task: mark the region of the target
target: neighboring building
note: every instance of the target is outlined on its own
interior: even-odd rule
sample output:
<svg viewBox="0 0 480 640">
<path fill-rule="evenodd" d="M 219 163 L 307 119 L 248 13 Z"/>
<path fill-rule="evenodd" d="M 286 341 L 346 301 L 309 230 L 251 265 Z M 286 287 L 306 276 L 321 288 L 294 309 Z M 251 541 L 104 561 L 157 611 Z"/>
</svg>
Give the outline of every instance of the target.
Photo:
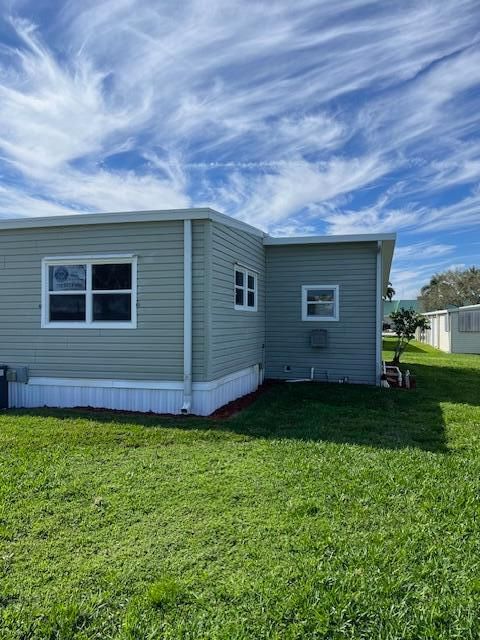
<svg viewBox="0 0 480 640">
<path fill-rule="evenodd" d="M 480 304 L 430 312 L 422 314 L 430 321 L 430 329 L 422 331 L 417 330 L 417 340 L 449 353 L 480 354 Z"/>
<path fill-rule="evenodd" d="M 395 312 L 403 308 L 404 309 L 419 311 L 420 309 L 420 304 L 418 300 L 393 300 L 389 301 L 387 300 L 383 302 L 383 316 L 384 330 L 389 330 L 393 324 L 391 318 L 391 313 Z"/>
<path fill-rule="evenodd" d="M 285 238 L 273 238 L 255 228 L 209 209 L 75 215 L 64 217 L 18 219 L 0 222 L 0 362 L 9 366 L 11 407 L 58 407 L 87 406 L 164 413 L 192 413 L 206 415 L 235 398 L 255 390 L 264 377 L 282 379 L 311 377 L 321 380 L 379 384 L 381 366 L 382 295 L 386 292 L 395 241 L 395 234 Z"/>
</svg>

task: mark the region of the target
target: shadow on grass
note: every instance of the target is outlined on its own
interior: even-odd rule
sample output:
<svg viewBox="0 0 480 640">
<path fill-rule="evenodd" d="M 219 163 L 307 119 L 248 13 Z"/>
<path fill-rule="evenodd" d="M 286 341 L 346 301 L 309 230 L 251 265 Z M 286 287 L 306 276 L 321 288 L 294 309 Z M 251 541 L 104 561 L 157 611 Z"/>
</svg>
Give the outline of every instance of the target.
<svg viewBox="0 0 480 640">
<path fill-rule="evenodd" d="M 285 438 L 355 444 L 394 449 L 406 447 L 414 447 L 429 451 L 448 452 L 445 425 L 441 404 L 448 403 L 480 406 L 480 396 L 478 392 L 479 370 L 448 367 L 435 367 L 414 364 L 409 366 L 416 376 L 419 387 L 414 390 L 383 389 L 350 385 L 320 384 L 284 384 L 278 389 L 273 389 L 260 398 L 254 405 L 230 421 L 229 427 L 241 432 L 264 437 Z"/>
<path fill-rule="evenodd" d="M 478 406 L 480 402 L 478 391 L 479 370 L 475 369 L 408 364 L 417 378 L 418 388 L 410 391 L 351 385 L 320 383 L 280 383 L 266 389 L 252 405 L 229 419 L 218 419 L 193 417 L 171 417 L 102 411 L 45 409 L 9 411 L 9 414 L 50 416 L 58 418 L 85 417 L 99 423 L 131 424 L 150 428 L 173 427 L 177 429 L 225 432 L 239 434 L 253 438 L 332 442 L 392 449 L 411 447 L 434 452 L 448 452 L 441 402 L 447 402 Z"/>
</svg>

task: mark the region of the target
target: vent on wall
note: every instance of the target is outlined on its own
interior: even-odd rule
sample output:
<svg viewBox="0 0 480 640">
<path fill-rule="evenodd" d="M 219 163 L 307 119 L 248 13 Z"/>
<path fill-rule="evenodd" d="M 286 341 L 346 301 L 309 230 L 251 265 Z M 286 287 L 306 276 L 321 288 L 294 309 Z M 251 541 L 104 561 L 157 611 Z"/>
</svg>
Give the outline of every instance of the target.
<svg viewBox="0 0 480 640">
<path fill-rule="evenodd" d="M 316 348 L 325 348 L 327 345 L 327 330 L 323 329 L 316 329 L 311 331 L 310 338 L 310 346 Z"/>
</svg>

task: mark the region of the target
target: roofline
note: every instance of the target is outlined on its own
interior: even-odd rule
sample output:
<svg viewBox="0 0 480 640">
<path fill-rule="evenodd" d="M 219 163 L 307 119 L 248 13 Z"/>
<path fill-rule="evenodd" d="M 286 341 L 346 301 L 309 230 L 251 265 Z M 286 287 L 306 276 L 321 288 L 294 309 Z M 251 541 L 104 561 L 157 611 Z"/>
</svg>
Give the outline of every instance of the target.
<svg viewBox="0 0 480 640">
<path fill-rule="evenodd" d="M 439 310 L 428 312 L 422 312 L 422 314 L 420 315 L 427 316 L 441 314 L 449 313 L 451 311 L 456 311 L 456 309 L 452 310 L 442 309 L 443 310 Z"/>
<path fill-rule="evenodd" d="M 274 238 L 270 236 L 256 227 L 237 219 L 219 212 L 209 207 L 195 208 L 137 211 L 97 213 L 75 213 L 71 215 L 64 215 L 60 214 L 46 217 L 29 217 L 0 220 L 0 230 L 88 225 L 93 224 L 116 224 L 132 222 L 142 222 L 188 220 L 210 220 L 251 233 L 264 239 L 264 245 L 322 244 L 335 243 L 390 241 L 396 241 L 396 234 L 365 234 L 343 235 L 305 236 Z"/>
<path fill-rule="evenodd" d="M 467 305 L 460 307 L 457 308 L 456 311 L 466 309 L 473 309 L 480 308 L 480 304 L 475 304 L 473 305 Z"/>
<path fill-rule="evenodd" d="M 136 211 L 97 213 L 77 213 L 70 215 L 59 215 L 44 217 L 29 217 L 0 220 L 0 230 L 56 227 L 105 224 L 116 224 L 134 222 L 146 222 L 188 220 L 211 220 L 263 238 L 267 235 L 262 231 L 244 222 L 221 213 L 209 207 L 203 208 L 172 209 L 162 210 Z"/>
<path fill-rule="evenodd" d="M 342 243 L 361 242 L 396 241 L 396 236 L 395 232 L 390 234 L 365 234 L 343 235 L 308 236 L 286 237 L 278 238 L 267 236 L 264 239 L 264 245 L 268 246 L 277 245 L 313 244 Z"/>
<path fill-rule="evenodd" d="M 428 316 L 433 315 L 445 313 L 457 313 L 462 310 L 480 309 L 480 304 L 475 304 L 473 305 L 467 305 L 459 307 L 454 308 L 437 310 L 429 312 L 424 312 L 422 315 Z"/>
<path fill-rule="evenodd" d="M 396 233 L 389 233 L 387 234 L 365 234 L 343 235 L 307 236 L 277 238 L 269 236 L 264 237 L 263 244 L 268 247 L 273 246 L 318 245 L 329 244 L 354 243 L 365 242 L 376 243 L 379 251 L 381 252 L 383 265 L 382 272 L 382 295 L 386 295 L 389 281 L 392 262 L 396 239 Z"/>
</svg>

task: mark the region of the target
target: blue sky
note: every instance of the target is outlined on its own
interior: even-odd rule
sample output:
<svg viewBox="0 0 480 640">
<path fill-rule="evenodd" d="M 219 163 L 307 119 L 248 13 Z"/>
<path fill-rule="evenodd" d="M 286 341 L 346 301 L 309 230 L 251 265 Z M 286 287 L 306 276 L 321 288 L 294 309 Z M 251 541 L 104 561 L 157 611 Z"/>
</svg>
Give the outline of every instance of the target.
<svg viewBox="0 0 480 640">
<path fill-rule="evenodd" d="M 249 222 L 273 234 L 292 235 L 398 231 L 399 237 L 392 279 L 401 297 L 413 296 L 435 271 L 480 263 L 480 6 L 477 0 L 383 1 L 353 0 L 300 0 L 279 2 L 204 0 L 116 0 L 75 2 L 3 0 L 0 27 L 0 218 L 85 212 L 209 206 Z"/>
</svg>

